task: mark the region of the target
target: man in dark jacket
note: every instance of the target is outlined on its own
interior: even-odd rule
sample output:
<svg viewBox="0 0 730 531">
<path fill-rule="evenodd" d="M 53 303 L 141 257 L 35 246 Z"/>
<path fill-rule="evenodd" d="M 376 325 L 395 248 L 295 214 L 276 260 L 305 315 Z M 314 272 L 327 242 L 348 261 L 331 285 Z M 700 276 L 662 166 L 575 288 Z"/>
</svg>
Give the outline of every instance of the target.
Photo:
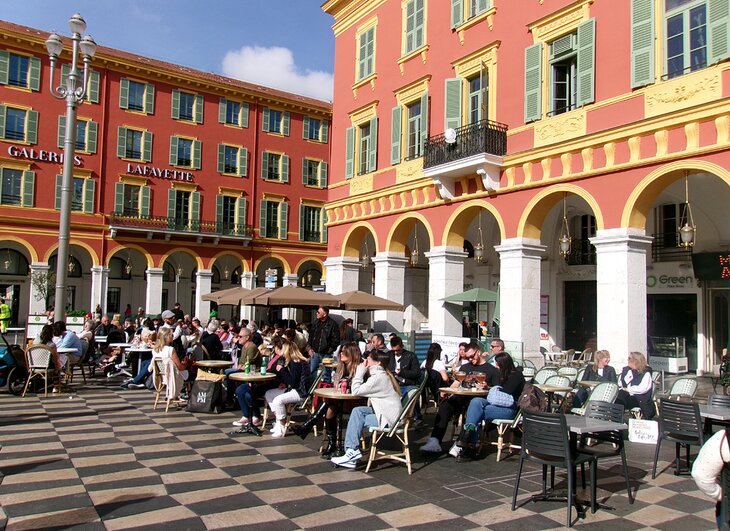
<svg viewBox="0 0 730 531">
<path fill-rule="evenodd" d="M 399 336 L 395 335 L 390 340 L 390 352 L 389 369 L 394 375 L 400 386 L 402 396 L 406 395 L 408 391 L 418 386 L 420 382 L 421 373 L 417 357 L 413 352 L 404 349 L 403 342 Z M 417 426 L 422 420 L 422 415 L 420 410 L 420 406 L 417 402 L 414 411 L 414 420 Z"/>
<path fill-rule="evenodd" d="M 323 357 L 331 357 L 339 345 L 339 331 L 337 323 L 329 316 L 329 308 L 320 305 L 317 311 L 315 320 L 311 327 L 307 349 L 310 359 L 310 372 L 314 375 L 320 364 Z"/>
<path fill-rule="evenodd" d="M 200 335 L 200 342 L 202 346 L 204 346 L 210 359 L 215 360 L 221 359 L 219 355 L 221 350 L 224 348 L 216 332 L 219 326 L 219 322 L 216 320 L 211 320 L 208 324 L 205 331 Z"/>
</svg>

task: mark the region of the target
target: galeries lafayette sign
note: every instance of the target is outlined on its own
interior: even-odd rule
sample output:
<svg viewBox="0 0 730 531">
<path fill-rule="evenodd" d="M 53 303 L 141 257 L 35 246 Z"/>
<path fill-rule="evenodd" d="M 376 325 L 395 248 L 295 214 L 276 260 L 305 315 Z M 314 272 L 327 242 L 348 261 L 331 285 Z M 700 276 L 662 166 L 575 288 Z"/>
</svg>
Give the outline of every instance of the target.
<svg viewBox="0 0 730 531">
<path fill-rule="evenodd" d="M 57 152 L 40 149 L 37 150 L 33 148 L 19 147 L 11 144 L 8 148 L 8 154 L 13 157 L 23 159 L 44 162 L 48 162 L 62 164 L 64 160 L 64 154 Z M 74 155 L 74 166 L 82 166 L 82 158 L 78 155 Z"/>
</svg>

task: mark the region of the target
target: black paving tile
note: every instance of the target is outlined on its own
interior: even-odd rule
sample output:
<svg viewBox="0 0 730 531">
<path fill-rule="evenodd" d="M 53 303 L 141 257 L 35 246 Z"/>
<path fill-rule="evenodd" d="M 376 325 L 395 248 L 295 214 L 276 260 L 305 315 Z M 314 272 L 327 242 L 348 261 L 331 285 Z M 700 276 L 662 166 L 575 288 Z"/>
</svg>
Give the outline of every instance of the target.
<svg viewBox="0 0 730 531">
<path fill-rule="evenodd" d="M 143 469 L 144 467 L 135 461 L 122 462 L 81 467 L 76 467 L 78 475 L 82 478 L 126 471 Z"/>
<path fill-rule="evenodd" d="M 171 495 L 189 492 L 219 488 L 221 487 L 236 486 L 241 484 L 232 478 L 220 478 L 222 479 L 179 482 L 181 483 L 166 484 L 167 493 Z"/>
<path fill-rule="evenodd" d="M 148 512 L 173 507 L 180 505 L 172 498 L 168 496 L 153 496 L 151 497 L 144 497 L 137 499 L 131 499 L 125 498 L 118 501 L 97 505 L 96 510 L 103 520 L 110 520 L 127 516 L 138 515 Z"/>
<path fill-rule="evenodd" d="M 331 510 L 340 507 L 346 512 L 348 504 L 332 496 L 324 495 L 326 496 L 317 496 L 316 499 L 302 499 L 289 501 L 276 504 L 273 507 L 279 512 L 292 519 L 317 512 L 324 509 Z"/>
<path fill-rule="evenodd" d="M 73 468 L 73 465 L 68 458 L 51 457 L 43 460 L 13 465 L 0 465 L 0 470 L 4 476 L 11 476 L 31 472 L 43 472 Z"/>
<path fill-rule="evenodd" d="M 101 482 L 85 485 L 87 492 L 96 491 L 113 490 L 125 488 L 142 487 L 164 484 L 163 483 L 160 477 L 155 475 L 151 475 L 147 476 L 124 479 L 117 479 L 106 482 Z"/>
<path fill-rule="evenodd" d="M 661 524 L 654 524 L 652 527 L 660 529 L 664 531 L 679 531 L 703 529 L 707 527 L 707 521 L 693 515 L 686 515 Z"/>
<path fill-rule="evenodd" d="M 291 487 L 305 486 L 312 485 L 312 482 L 307 478 L 303 476 L 295 476 L 287 478 L 281 478 L 274 481 L 264 481 L 252 483 L 245 482 L 245 476 L 241 481 L 250 491 L 266 490 L 274 488 L 281 489 L 285 489 Z"/>
<path fill-rule="evenodd" d="M 416 525 L 399 527 L 399 529 L 406 531 L 433 531 L 435 525 L 440 530 L 451 530 L 460 531 L 468 529 L 473 529 L 478 527 L 477 525 L 470 521 L 460 517 L 447 520 L 439 520 L 438 522 Z"/>
<path fill-rule="evenodd" d="M 378 517 L 373 515 L 373 516 L 364 517 L 345 521 L 345 522 L 307 528 L 310 530 L 315 531 L 341 531 L 345 525 L 350 530 L 365 531 L 387 529 L 391 528 L 391 526 L 383 520 Z M 431 529 L 434 529 L 433 524 Z"/>
<path fill-rule="evenodd" d="M 219 467 L 225 472 L 232 477 L 236 477 L 249 475 L 281 469 L 281 466 L 267 461 L 268 462 L 254 463 L 242 465 Z"/>
<path fill-rule="evenodd" d="M 206 515 L 267 505 L 262 500 L 250 492 L 243 492 L 243 488 L 241 494 L 213 498 L 202 502 L 185 505 L 187 508 L 200 515 Z"/>
<path fill-rule="evenodd" d="M 66 511 L 74 509 L 92 506 L 92 502 L 86 493 L 69 494 L 58 497 L 52 497 L 52 490 L 49 490 L 49 496 L 43 499 L 43 512 L 47 512 Z M 39 511 L 35 503 L 19 503 L 17 504 L 4 505 L 3 508 L 10 518 L 32 515 Z"/>
<path fill-rule="evenodd" d="M 405 492 L 402 492 L 395 495 L 384 496 L 365 501 L 359 502 L 355 504 L 361 508 L 373 514 L 380 514 L 392 511 L 413 507 L 422 504 L 422 501 L 417 497 Z"/>
<path fill-rule="evenodd" d="M 510 520 L 496 524 L 489 524 L 489 529 L 496 531 L 523 531 L 526 529 L 550 529 L 559 528 L 564 526 L 567 518 L 567 512 L 566 517 L 559 523 L 551 519 L 545 517 L 539 514 L 532 515 L 527 517 Z M 573 510 L 572 522 L 576 522 L 577 516 Z M 508 510 L 506 506 L 504 510 Z"/>
<path fill-rule="evenodd" d="M 203 470 L 206 471 L 213 468 L 210 462 L 204 459 L 196 458 L 192 455 L 192 459 L 183 460 L 183 459 L 175 463 L 166 465 L 155 466 L 149 467 L 160 475 L 184 472 L 189 472 L 193 478 L 195 472 Z"/>
</svg>

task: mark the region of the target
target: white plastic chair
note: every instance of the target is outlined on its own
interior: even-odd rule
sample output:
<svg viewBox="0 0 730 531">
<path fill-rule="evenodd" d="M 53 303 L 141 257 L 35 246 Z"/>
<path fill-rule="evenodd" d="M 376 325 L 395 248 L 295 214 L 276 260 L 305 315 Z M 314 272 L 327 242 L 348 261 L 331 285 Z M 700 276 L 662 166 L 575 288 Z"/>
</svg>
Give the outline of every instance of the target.
<svg viewBox="0 0 730 531">
<path fill-rule="evenodd" d="M 557 376 L 557 371 L 555 368 L 547 367 L 543 367 L 535 374 L 534 379 L 534 383 L 541 384 L 545 383 L 550 377 Z"/>
</svg>

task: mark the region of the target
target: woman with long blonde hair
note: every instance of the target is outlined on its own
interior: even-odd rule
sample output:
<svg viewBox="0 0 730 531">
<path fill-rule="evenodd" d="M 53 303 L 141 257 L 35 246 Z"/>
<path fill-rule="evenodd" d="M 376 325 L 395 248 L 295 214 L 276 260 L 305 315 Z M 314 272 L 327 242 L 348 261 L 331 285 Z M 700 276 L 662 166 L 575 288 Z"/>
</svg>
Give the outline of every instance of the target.
<svg viewBox="0 0 730 531">
<path fill-rule="evenodd" d="M 630 409 L 637 407 L 641 409 L 643 418 L 650 420 L 656 415 L 656 409 L 652 399 L 653 389 L 652 370 L 647 364 L 645 356 L 639 352 L 631 352 L 628 357 L 627 366 L 623 368 L 619 380 L 620 389 L 616 402 L 622 404 L 625 408 Z"/>
<path fill-rule="evenodd" d="M 281 346 L 282 357 L 277 363 L 274 370 L 277 376 L 277 387 L 267 390 L 264 396 L 276 419 L 272 431 L 272 437 L 283 437 L 285 433 L 286 411 L 286 404 L 296 403 L 307 396 L 307 377 L 309 373 L 308 361 L 302 354 L 294 343 L 284 339 Z"/>
</svg>

